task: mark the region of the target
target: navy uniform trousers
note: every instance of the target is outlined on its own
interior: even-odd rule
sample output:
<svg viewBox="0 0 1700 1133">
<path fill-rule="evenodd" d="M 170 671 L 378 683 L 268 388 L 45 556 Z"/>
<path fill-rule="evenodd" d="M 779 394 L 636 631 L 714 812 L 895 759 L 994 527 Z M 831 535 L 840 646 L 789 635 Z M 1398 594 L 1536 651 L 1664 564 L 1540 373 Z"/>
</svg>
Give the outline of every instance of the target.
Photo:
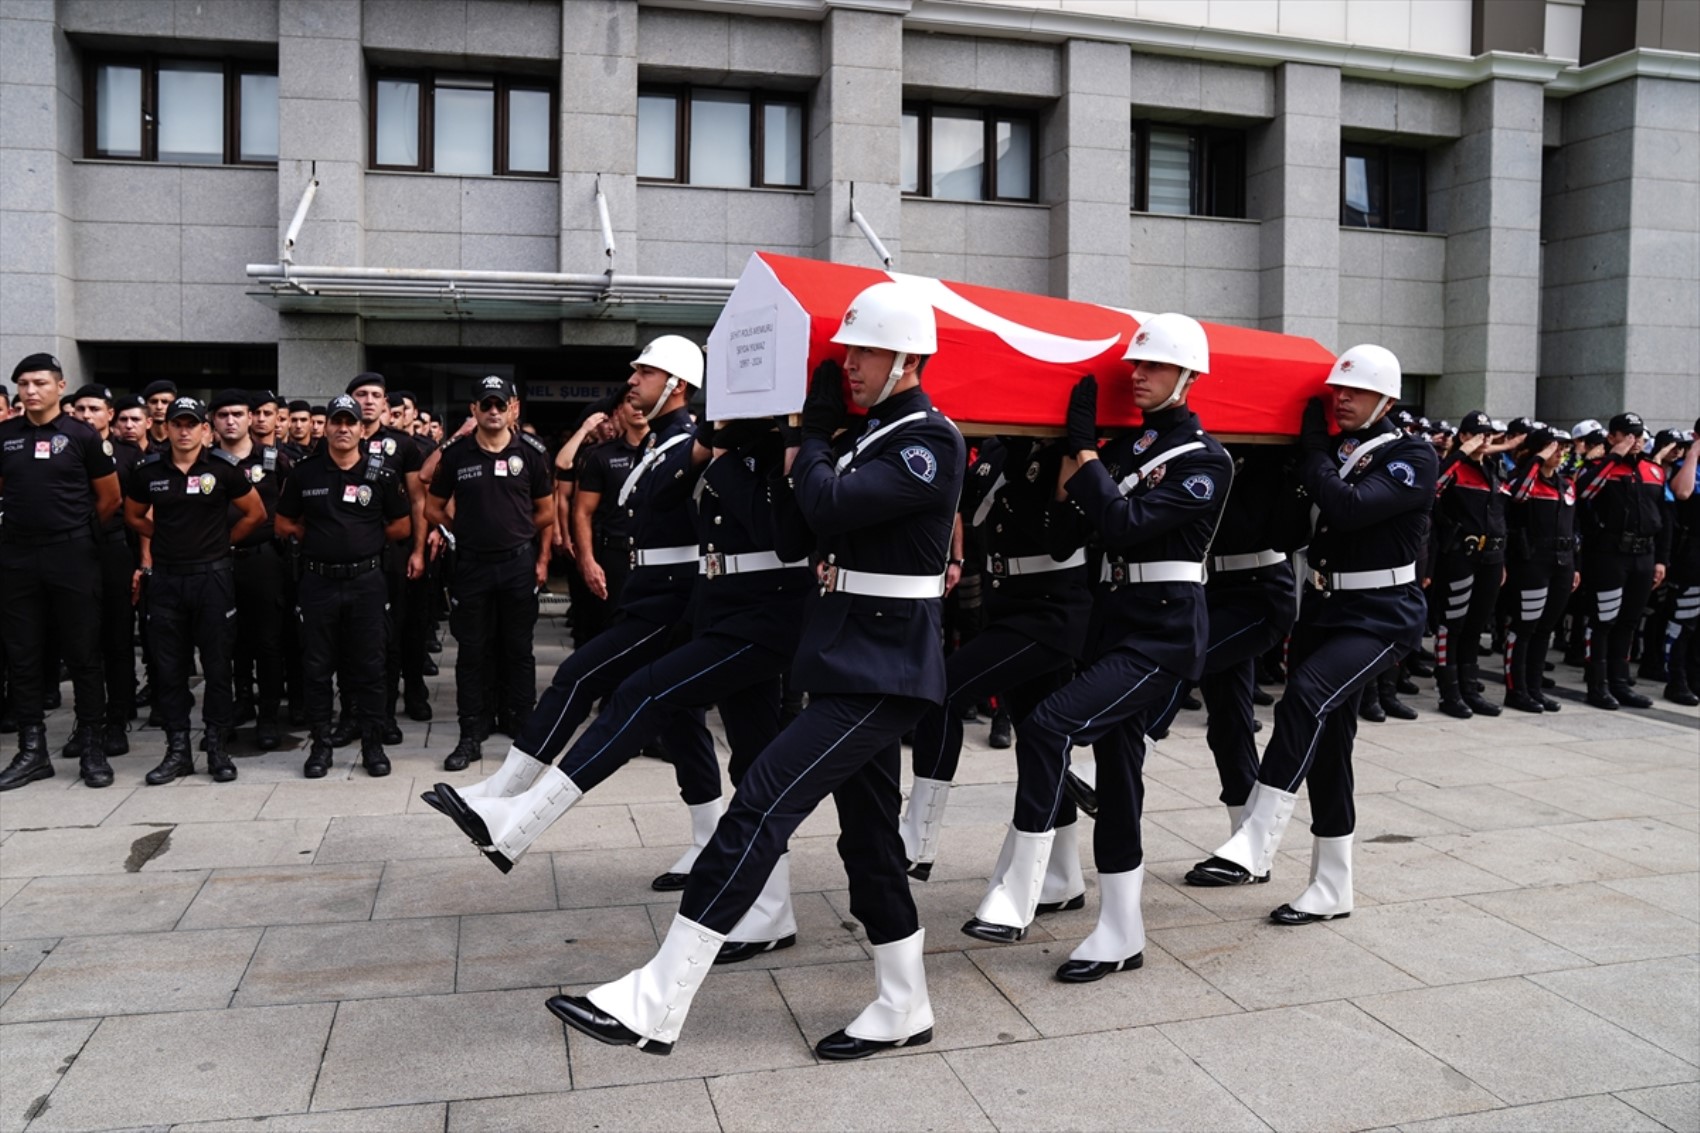
<svg viewBox="0 0 1700 1133">
<path fill-rule="evenodd" d="M 191 730 L 189 680 L 192 656 L 198 649 L 204 677 L 203 723 L 208 730 L 231 728 L 234 714 L 233 655 L 236 633 L 234 572 L 229 558 L 215 563 L 185 568 L 156 566 L 150 582 L 147 618 L 154 645 L 156 703 L 167 732 Z"/>
<path fill-rule="evenodd" d="M 385 633 L 386 580 L 379 569 L 348 579 L 335 579 L 310 571 L 304 574 L 296 590 L 296 608 L 302 652 L 304 708 L 308 722 L 314 728 L 330 728 L 333 704 L 332 677 L 340 674 L 344 697 L 363 729 L 378 729 L 383 723 L 384 653 L 376 646 Z"/>
<path fill-rule="evenodd" d="M 81 532 L 37 541 L 14 535 L 10 542 L 0 542 L 0 648 L 7 656 L 12 707 L 22 725 L 42 724 L 46 693 L 58 683 L 57 662 L 49 672 L 44 662 L 50 642 L 55 640 L 72 676 L 77 723 L 96 728 L 105 723 L 106 701 L 100 651 L 101 574 L 92 535 Z"/>
</svg>

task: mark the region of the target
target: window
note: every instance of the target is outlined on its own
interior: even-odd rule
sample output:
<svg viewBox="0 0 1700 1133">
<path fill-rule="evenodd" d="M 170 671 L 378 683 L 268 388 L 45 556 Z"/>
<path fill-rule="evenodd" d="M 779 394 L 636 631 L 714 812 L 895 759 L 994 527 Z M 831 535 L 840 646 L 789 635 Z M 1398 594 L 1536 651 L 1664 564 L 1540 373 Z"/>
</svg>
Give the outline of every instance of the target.
<svg viewBox="0 0 1700 1133">
<path fill-rule="evenodd" d="M 406 170 L 468 176 L 549 176 L 554 174 L 557 133 L 553 87 L 544 81 L 521 76 L 497 76 L 443 72 L 379 72 L 373 74 L 371 95 L 370 162 L 374 169 Z"/>
<path fill-rule="evenodd" d="M 1175 215 L 1243 218 L 1245 214 L 1245 137 L 1242 131 L 1224 128 L 1190 127 L 1158 122 L 1134 121 L 1132 130 L 1131 197 L 1133 211 Z"/>
<path fill-rule="evenodd" d="M 276 164 L 278 141 L 278 105 L 275 63 L 246 60 L 160 57 L 151 56 L 93 57 L 88 68 L 85 122 L 85 152 L 89 157 L 196 164 Z"/>
<path fill-rule="evenodd" d="M 638 113 L 638 178 L 645 180 L 707 186 L 801 188 L 805 185 L 804 137 L 805 103 L 800 95 L 688 86 L 640 89 Z"/>
<path fill-rule="evenodd" d="M 1395 147 L 1347 142 L 1342 145 L 1341 196 L 1341 226 L 1417 231 L 1426 231 L 1426 161 L 1423 151 Z"/>
<path fill-rule="evenodd" d="M 1037 127 L 1033 115 L 1011 111 L 917 103 L 904 106 L 901 130 L 901 188 L 904 193 L 940 199 L 978 201 L 983 200 L 1036 201 L 1038 164 Z"/>
</svg>

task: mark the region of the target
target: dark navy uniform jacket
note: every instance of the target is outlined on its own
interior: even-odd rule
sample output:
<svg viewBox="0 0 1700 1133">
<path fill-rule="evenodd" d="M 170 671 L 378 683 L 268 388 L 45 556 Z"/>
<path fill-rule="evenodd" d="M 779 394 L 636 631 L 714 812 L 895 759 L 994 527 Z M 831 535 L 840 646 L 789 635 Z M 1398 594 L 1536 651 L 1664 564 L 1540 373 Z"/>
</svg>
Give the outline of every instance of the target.
<svg viewBox="0 0 1700 1133">
<path fill-rule="evenodd" d="M 1367 590 L 1319 590 L 1305 594 L 1299 620 L 1310 626 L 1359 630 L 1415 650 L 1421 643 L 1428 611 L 1420 582 L 1439 458 L 1425 438 L 1407 436 L 1385 419 L 1344 437 L 1334 453 L 1308 453 L 1301 465 L 1301 478 L 1320 515 L 1307 555 L 1311 568 L 1325 576 L 1336 573 L 1394 569 L 1415 563 L 1419 579 L 1405 585 Z M 1398 437 L 1359 457 L 1354 450 L 1388 432 Z"/>
<path fill-rule="evenodd" d="M 1202 430 L 1196 414 L 1182 406 L 1147 414 L 1143 429 L 1124 432 L 1103 445 L 1098 462 L 1088 461 L 1064 486 L 1096 533 L 1094 542 L 1111 563 L 1204 562 L 1232 484 L 1232 462 L 1222 446 Z M 1121 646 L 1132 648 L 1156 664 L 1190 681 L 1202 675 L 1209 630 L 1204 587 L 1198 582 L 1100 582 L 1096 584 L 1093 618 L 1094 655 Z M 1168 452 L 1197 443 L 1198 447 L 1175 456 L 1141 477 L 1138 470 Z"/>
<path fill-rule="evenodd" d="M 966 447 L 957 429 L 918 387 L 892 396 L 873 409 L 856 438 L 862 446 L 840 473 L 832 447 L 820 439 L 805 438 L 793 466 L 791 479 L 800 513 L 816 537 L 817 553 L 828 563 L 847 569 L 910 576 L 939 576 L 945 573 L 966 461 Z M 898 599 L 815 591 L 807 602 L 804 628 L 792 671 L 797 688 L 819 694 L 893 694 L 943 704 L 946 690 L 941 627 L 941 599 Z M 868 439 L 881 428 L 915 412 L 923 415 L 873 440 Z"/>
<path fill-rule="evenodd" d="M 805 598 L 813 587 L 813 575 L 806 561 L 811 540 L 796 522 L 784 523 L 774 497 L 787 490 L 782 476 L 783 448 L 777 433 L 770 433 L 754 443 L 714 458 L 705 466 L 697 486 L 699 548 L 708 564 L 697 584 L 694 625 L 697 634 L 715 632 L 758 644 L 788 657 L 796 651 L 800 633 Z M 729 574 L 720 567 L 726 556 L 773 552 L 781 561 L 801 563 L 797 567 Z"/>
<path fill-rule="evenodd" d="M 988 620 L 1079 659 L 1084 653 L 1092 602 L 1085 564 L 1065 569 L 1024 574 L 1008 570 L 1007 559 L 1046 556 L 1061 562 L 1083 547 L 1088 530 L 1079 509 L 1054 498 L 1064 445 L 1015 436 L 988 438 L 980 447 L 964 483 L 961 513 L 965 524 L 982 531 L 990 561 L 971 565 L 984 571 L 983 599 Z"/>
<path fill-rule="evenodd" d="M 696 429 L 688 409 L 682 408 L 652 419 L 638 463 L 627 475 L 640 477 L 624 505 L 632 551 L 696 544 L 692 495 L 697 473 L 690 460 Z M 664 626 L 686 619 L 699 570 L 695 558 L 680 564 L 664 566 L 634 566 L 620 595 L 619 611 Z M 617 497 L 623 491 L 624 481 L 610 487 Z"/>
<path fill-rule="evenodd" d="M 1252 444 L 1227 449 L 1234 465 L 1233 482 L 1211 550 L 1212 559 L 1274 550 L 1285 553 L 1296 550 L 1308 541 L 1310 501 L 1299 488 L 1296 464 L 1303 453 L 1295 447 Z M 1290 559 L 1262 567 L 1224 571 L 1212 569 L 1206 580 L 1207 606 L 1263 609 L 1271 624 L 1283 631 L 1290 628 L 1297 615 L 1297 591 Z"/>
</svg>

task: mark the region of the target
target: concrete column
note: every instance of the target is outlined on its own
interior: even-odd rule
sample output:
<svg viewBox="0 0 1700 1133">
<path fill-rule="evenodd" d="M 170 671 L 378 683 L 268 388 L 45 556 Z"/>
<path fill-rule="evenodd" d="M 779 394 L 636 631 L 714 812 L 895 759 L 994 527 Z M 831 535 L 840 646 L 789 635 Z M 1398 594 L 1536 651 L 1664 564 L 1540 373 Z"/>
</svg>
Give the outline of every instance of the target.
<svg viewBox="0 0 1700 1133">
<path fill-rule="evenodd" d="M 5 65 L 0 71 L 0 147 L 6 148 L 0 195 L 0 381 L 4 381 L 17 361 L 31 353 L 47 351 L 59 357 L 71 389 L 82 383 L 76 347 L 71 258 L 70 157 L 81 150 L 82 90 L 68 46 L 56 30 L 52 0 L 5 0 L 0 5 L 0 43 L 5 43 Z"/>
<path fill-rule="evenodd" d="M 855 204 L 901 267 L 901 194 L 902 27 L 900 15 L 837 6 L 831 0 L 822 27 L 822 71 L 810 125 L 810 182 L 815 194 L 813 255 L 817 258 L 880 267 L 879 258 L 851 220 L 851 184 L 855 185 Z"/>
<path fill-rule="evenodd" d="M 1447 250 L 1445 293 L 1446 331 L 1443 378 L 1429 392 L 1427 412 L 1455 418 L 1477 407 L 1505 417 L 1534 410 L 1538 342 L 1543 91 L 1539 84 L 1493 79 L 1464 92 L 1463 134 L 1451 148 L 1444 209 Z"/>
<path fill-rule="evenodd" d="M 567 273 L 635 272 L 638 265 L 636 175 L 637 160 L 638 0 L 573 0 L 562 5 L 560 132 L 560 270 Z M 634 322 L 569 320 L 562 322 L 562 341 L 569 344 L 633 345 L 638 331 Z M 596 201 L 597 182 L 606 198 L 617 249 L 612 259 L 607 256 Z"/>
<path fill-rule="evenodd" d="M 1339 276 L 1340 93 L 1341 79 L 1337 68 L 1289 63 L 1275 69 L 1275 115 L 1268 125 L 1251 136 L 1248 147 L 1248 212 L 1261 221 L 1259 325 L 1264 329 L 1311 337 L 1337 350 L 1355 344 L 1338 342 Z"/>
<path fill-rule="evenodd" d="M 1050 292 L 1056 296 L 1121 306 L 1130 305 L 1130 97 L 1133 57 L 1125 45 L 1071 39 L 1063 47 L 1064 93 L 1045 125 L 1042 139 L 1041 190 L 1051 205 Z"/>
</svg>

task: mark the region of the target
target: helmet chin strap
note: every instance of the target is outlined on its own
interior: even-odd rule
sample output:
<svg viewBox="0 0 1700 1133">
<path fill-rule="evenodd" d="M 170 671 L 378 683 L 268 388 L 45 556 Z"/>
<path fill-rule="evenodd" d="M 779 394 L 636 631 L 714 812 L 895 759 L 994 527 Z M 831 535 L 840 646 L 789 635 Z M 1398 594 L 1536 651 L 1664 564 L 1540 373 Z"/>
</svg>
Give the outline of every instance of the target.
<svg viewBox="0 0 1700 1133">
<path fill-rule="evenodd" d="M 1170 396 L 1153 409 L 1152 412 L 1162 411 L 1182 402 L 1195 375 L 1193 370 L 1182 368 Z"/>
<path fill-rule="evenodd" d="M 645 412 L 645 417 L 653 417 L 656 413 L 666 402 L 678 387 L 680 380 L 677 376 L 669 375 L 667 382 L 653 406 Z"/>
<path fill-rule="evenodd" d="M 1370 423 L 1372 424 L 1380 420 L 1384 414 L 1391 406 L 1393 399 L 1387 395 L 1383 395 L 1378 402 L 1376 407 L 1370 418 Z"/>
<path fill-rule="evenodd" d="M 894 354 L 894 360 L 891 370 L 879 396 L 875 400 L 872 404 L 880 404 L 890 396 L 893 390 L 903 376 L 908 355 L 900 351 Z"/>
</svg>

